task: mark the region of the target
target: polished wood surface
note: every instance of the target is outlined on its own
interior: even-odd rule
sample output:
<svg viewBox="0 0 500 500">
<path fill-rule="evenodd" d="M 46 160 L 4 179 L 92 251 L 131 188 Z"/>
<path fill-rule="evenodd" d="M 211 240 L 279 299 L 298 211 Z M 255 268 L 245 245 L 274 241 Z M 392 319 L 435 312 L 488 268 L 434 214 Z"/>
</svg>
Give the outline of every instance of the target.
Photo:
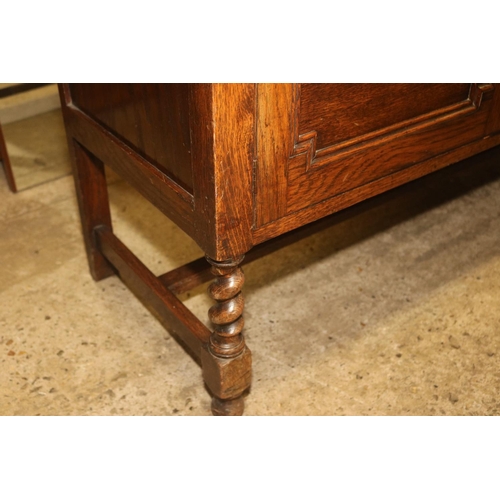
<svg viewBox="0 0 500 500">
<path fill-rule="evenodd" d="M 244 299 L 241 291 L 244 283 L 244 275 L 240 266 L 243 256 L 239 259 L 219 262 L 208 259 L 215 279 L 208 289 L 209 294 L 216 303 L 209 309 L 209 317 L 214 329 L 202 358 L 202 363 L 205 381 L 214 395 L 212 406 L 212 410 L 215 415 L 235 415 L 243 413 L 242 394 L 249 388 L 251 381 L 251 353 L 247 347 L 242 333 L 244 324 L 243 315 Z"/>
<path fill-rule="evenodd" d="M 83 235 L 90 271 L 95 280 L 103 279 L 116 273 L 97 245 L 94 232 L 97 227 L 103 226 L 112 228 L 111 216 L 110 212 L 107 187 L 104 167 L 104 163 L 77 142 L 69 140 L 69 150 L 73 164 L 80 166 L 74 170 L 74 177 L 75 187 L 80 213 Z"/>
<path fill-rule="evenodd" d="M 363 188 L 361 197 L 352 199 L 353 203 L 430 172 L 436 168 L 435 158 L 464 146 L 474 149 L 474 145 L 496 131 L 491 120 L 500 110 L 497 100 L 493 99 L 498 90 L 491 84 L 441 85 L 344 85 L 326 84 L 313 86 L 294 84 L 258 84 L 259 108 L 258 132 L 260 140 L 257 147 L 256 188 L 256 214 L 258 241 L 266 237 L 266 230 L 259 228 L 286 216 L 291 220 L 314 220 L 315 214 L 320 217 L 337 210 L 335 198 L 358 188 Z M 386 177 L 397 177 L 400 171 L 405 171 L 396 184 Z M 278 194 L 274 204 L 269 203 L 274 194 Z M 307 212 L 300 217 L 297 212 Z M 293 221 L 286 228 L 293 228 Z M 302 86 L 305 90 L 304 104 Z M 269 237 L 276 234 L 275 228 Z"/>
<path fill-rule="evenodd" d="M 63 115 L 67 131 L 70 153 L 73 146 L 73 141 L 90 150 L 105 163 L 131 184 L 146 198 L 190 235 L 194 235 L 193 220 L 193 196 L 179 185 L 106 128 L 73 105 L 69 85 L 59 85 Z M 78 167 L 78 162 L 73 157 L 73 165 Z"/>
<path fill-rule="evenodd" d="M 396 124 L 409 121 L 440 109 L 468 100 L 471 84 L 375 84 L 371 85 L 359 84 L 301 84 L 300 89 L 298 116 L 298 132 L 299 136 L 315 130 L 317 135 L 316 148 L 321 149 L 383 130 Z"/>
<path fill-rule="evenodd" d="M 169 176 L 191 193 L 193 188 L 193 175 L 191 161 L 189 116 L 189 86 L 181 84 L 123 84 L 119 85 L 107 84 L 95 84 L 91 85 L 69 84 L 73 105 L 101 124 L 161 171 Z"/>
<path fill-rule="evenodd" d="M 212 412 L 217 415 L 234 415 L 243 413 L 243 402 L 251 382 L 251 354 L 245 342 L 243 330 L 243 273 L 240 263 L 250 261 L 331 223 L 373 206 L 394 188 L 500 144 L 500 87 L 496 84 L 212 84 L 108 85 L 75 84 L 59 86 L 74 169 L 85 243 L 93 276 L 97 280 L 115 272 L 150 306 L 201 364 L 205 382 L 213 397 Z M 103 163 L 115 170 L 197 242 L 208 257 L 156 277 L 114 236 L 111 228 Z M 174 296 L 210 279 L 212 273 L 216 277 L 208 291 L 215 303 L 208 313 L 214 329 L 210 333 Z"/>
<path fill-rule="evenodd" d="M 195 239 L 209 257 L 216 261 L 234 259 L 244 254 L 253 246 L 252 237 L 253 215 L 253 176 L 255 113 L 255 84 L 196 84 L 191 86 L 193 107 L 195 114 L 192 133 L 193 159 L 197 182 L 194 195 L 196 226 L 202 230 L 196 234 Z M 233 203 L 236 198 L 240 203 Z"/>
<path fill-rule="evenodd" d="M 93 84 L 62 84 L 60 90 L 63 113 L 69 136 L 95 155 L 124 178 L 198 243 L 211 258 L 220 261 L 243 254 L 253 246 L 251 230 L 253 220 L 252 183 L 254 121 L 255 117 L 254 84 L 211 85 L 207 84 L 186 84 L 189 98 L 190 146 L 194 183 L 192 193 L 179 184 L 175 176 L 160 168 L 139 152 L 122 137 L 77 106 L 72 95 L 77 90 L 91 99 Z M 115 87 L 121 96 L 121 83 L 109 87 L 107 92 L 113 92 Z M 243 201 L 240 205 L 231 202 L 235 197 Z"/>
</svg>

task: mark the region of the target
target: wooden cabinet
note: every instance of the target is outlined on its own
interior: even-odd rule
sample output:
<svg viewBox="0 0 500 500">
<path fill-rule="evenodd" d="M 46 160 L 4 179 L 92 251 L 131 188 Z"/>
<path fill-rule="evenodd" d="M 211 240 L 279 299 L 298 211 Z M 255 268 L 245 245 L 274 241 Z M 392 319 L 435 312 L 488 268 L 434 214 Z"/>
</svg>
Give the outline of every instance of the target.
<svg viewBox="0 0 500 500">
<path fill-rule="evenodd" d="M 251 356 L 243 336 L 243 274 L 239 264 L 253 259 L 321 226 L 327 215 L 349 213 L 345 209 L 433 171 L 500 144 L 500 87 L 496 84 L 63 84 L 60 88 L 89 264 L 95 280 L 116 272 L 145 301 L 151 305 L 201 362 L 205 380 L 213 395 L 213 411 L 217 414 L 235 414 L 243 412 L 242 396 L 251 382 Z M 156 278 L 112 233 L 103 163 L 119 173 L 198 243 L 208 257 Z M 178 300 L 175 295 L 212 278 L 216 278 L 208 291 L 216 303 L 209 312 L 214 327 L 211 333 Z"/>
</svg>

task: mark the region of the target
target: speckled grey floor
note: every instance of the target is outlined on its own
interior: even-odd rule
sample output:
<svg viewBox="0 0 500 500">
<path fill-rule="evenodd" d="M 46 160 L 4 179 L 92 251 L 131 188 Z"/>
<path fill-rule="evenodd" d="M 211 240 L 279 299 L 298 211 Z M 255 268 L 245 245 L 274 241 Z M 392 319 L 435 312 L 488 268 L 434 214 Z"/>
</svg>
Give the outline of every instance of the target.
<svg viewBox="0 0 500 500">
<path fill-rule="evenodd" d="M 246 415 L 498 415 L 500 411 L 500 155 L 488 153 L 455 174 L 450 169 L 418 184 L 418 188 L 373 210 L 243 267 L 246 274 L 246 336 L 254 357 L 254 382 L 246 403 Z M 200 369 L 115 276 L 96 284 L 88 273 L 71 177 L 65 177 L 14 195 L 8 192 L 3 175 L 0 181 L 0 415 L 209 415 L 210 398 L 203 386 Z M 109 185 L 115 231 L 154 272 L 158 274 L 202 255 L 200 248 L 123 182 L 116 180 Z M 203 319 L 210 304 L 202 287 L 185 297 L 189 307 Z"/>
<path fill-rule="evenodd" d="M 23 190 L 33 186 L 54 180 L 70 173 L 71 169 L 66 143 L 64 126 L 61 109 L 57 109 L 17 121 L 2 125 L 5 140 L 16 184 L 18 190 Z"/>
</svg>

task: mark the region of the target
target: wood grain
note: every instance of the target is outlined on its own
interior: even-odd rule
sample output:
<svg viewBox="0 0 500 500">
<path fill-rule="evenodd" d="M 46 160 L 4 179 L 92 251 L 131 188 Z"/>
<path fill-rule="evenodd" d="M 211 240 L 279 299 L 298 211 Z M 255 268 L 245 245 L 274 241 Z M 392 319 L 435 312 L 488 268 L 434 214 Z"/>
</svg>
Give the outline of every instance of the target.
<svg viewBox="0 0 500 500">
<path fill-rule="evenodd" d="M 493 84 L 494 90 L 492 98 L 492 108 L 494 111 L 490 114 L 488 118 L 488 122 L 486 128 L 486 132 L 488 135 L 493 134 L 500 132 L 500 93 L 499 84 Z"/>
<path fill-rule="evenodd" d="M 257 245 L 267 240 L 275 238 L 292 230 L 298 228 L 327 216 L 338 212 L 377 195 L 390 190 L 447 166 L 496 146 L 500 145 L 500 134 L 492 136 L 443 154 L 419 164 L 409 169 L 405 169 L 331 198 L 312 206 L 291 214 L 260 228 L 254 229 L 254 244 Z"/>
<path fill-rule="evenodd" d="M 286 215 L 287 197 L 287 173 L 286 166 L 289 158 L 292 154 L 294 146 L 294 127 L 297 102 L 295 100 L 297 93 L 296 84 L 259 84 L 257 88 L 257 115 L 256 144 L 257 150 L 255 188 L 255 223 L 257 227 L 261 226 Z"/>
<path fill-rule="evenodd" d="M 180 103 L 169 110 L 154 105 L 162 102 L 158 88 L 134 87 L 106 102 L 102 88 L 93 102 L 92 91 L 75 99 L 84 111 L 73 106 L 68 85 L 61 85 L 61 98 L 75 170 L 75 178 L 88 257 L 96 280 L 115 271 L 176 335 L 201 363 L 205 382 L 212 395 L 212 413 L 219 415 L 234 415 L 243 413 L 243 399 L 251 384 L 251 355 L 243 335 L 242 255 L 247 255 L 247 263 L 299 238 L 376 205 L 384 197 L 396 195 L 395 188 L 482 151 L 500 145 L 500 101 L 498 84 L 360 85 L 279 84 L 189 84 L 179 89 Z M 207 255 L 208 265 L 200 259 L 156 278 L 112 233 L 103 163 L 109 164 L 195 240 Z M 208 313 L 214 327 L 211 333 L 174 296 L 208 280 L 210 268 L 215 278 L 208 290 L 215 303 Z M 156 151 L 146 136 L 156 137 L 164 131 L 167 147 L 180 140 L 172 149 L 173 157 L 185 155 L 179 167 L 163 169 L 146 149 Z M 129 129 L 134 116 L 140 130 Z M 182 177 L 189 170 L 192 177 Z"/>
<path fill-rule="evenodd" d="M 245 344 L 242 332 L 244 324 L 243 316 L 244 300 L 241 290 L 244 283 L 244 275 L 239 265 L 243 257 L 236 260 L 217 262 L 207 259 L 211 265 L 212 274 L 217 277 L 208 289 L 209 294 L 216 303 L 209 309 L 209 318 L 214 326 L 214 330 L 210 338 L 210 350 L 215 356 L 225 358 L 232 358 L 241 354 L 245 348 Z"/>
<path fill-rule="evenodd" d="M 314 130 L 318 133 L 317 148 L 320 149 L 382 129 L 398 123 L 409 121 L 438 109 L 467 101 L 471 84 L 370 84 L 301 84 L 300 89 L 300 108 L 298 114 L 298 135 Z"/>
<path fill-rule="evenodd" d="M 73 105 L 101 124 L 133 150 L 192 194 L 193 184 L 193 174 L 191 162 L 190 137 L 189 84 L 150 84 L 69 84 Z"/>
<path fill-rule="evenodd" d="M 253 222 L 253 199 L 252 194 L 255 122 L 255 84 L 213 84 L 213 109 L 214 139 L 213 161 L 215 194 L 215 226 L 216 244 L 215 253 L 207 256 L 217 261 L 238 258 L 251 248 L 252 244 L 251 230 Z"/>
<path fill-rule="evenodd" d="M 92 277 L 97 281 L 114 274 L 114 270 L 106 260 L 97 246 L 94 233 L 95 227 L 102 225 L 112 227 L 104 165 L 101 161 L 84 148 L 75 140 L 71 140 L 69 146 L 69 152 L 72 159 L 75 187 L 80 213 L 80 217 L 88 261 Z"/>
<path fill-rule="evenodd" d="M 71 136 L 128 182 L 147 199 L 190 235 L 195 236 L 193 225 L 193 217 L 194 205 L 193 196 L 174 182 L 170 178 L 108 131 L 81 111 L 69 105 L 62 110 L 66 127 L 70 132 Z"/>
<path fill-rule="evenodd" d="M 254 149 L 255 103 L 255 84 L 194 84 L 190 86 L 191 138 L 193 169 L 195 181 L 193 222 L 194 230 L 190 233 L 207 255 L 216 260 L 224 260 L 237 257 L 252 247 L 251 231 L 253 212 L 252 185 L 252 176 Z M 236 198 L 241 203 L 232 203 Z"/>
<path fill-rule="evenodd" d="M 292 158 L 289 163 L 287 213 L 296 211 L 377 179 L 422 162 L 445 152 L 483 138 L 490 109 L 490 105 L 484 105 L 479 111 L 467 113 L 459 112 L 450 116 L 421 124 L 412 128 L 376 140 L 352 151 L 346 151 L 332 156 L 327 163 L 318 168 L 309 168 L 300 158 Z"/>
<path fill-rule="evenodd" d="M 273 104 L 258 105 L 258 131 L 269 139 L 257 141 L 257 161 L 255 198 L 256 224 L 254 228 L 254 245 L 339 210 L 439 168 L 483 150 L 485 146 L 482 142 L 500 122 L 499 90 L 497 84 L 479 84 L 385 85 L 305 84 L 297 86 L 294 93 L 288 85 L 258 84 L 258 98 L 270 91 Z M 378 109 L 383 116 L 370 116 L 371 108 Z M 411 91 L 407 96 L 401 90 Z M 280 138 L 282 145 L 274 144 Z M 362 96 L 359 102 L 353 97 Z M 319 130 L 307 130 L 315 126 Z"/>
<path fill-rule="evenodd" d="M 202 366 L 204 378 L 214 397 L 212 403 L 212 411 L 214 415 L 224 416 L 231 415 L 241 415 L 243 411 L 243 403 L 242 394 L 248 389 L 251 382 L 251 353 L 245 344 L 245 340 L 242 332 L 244 324 L 243 316 L 244 300 L 241 292 L 244 282 L 244 274 L 240 267 L 243 256 L 237 259 L 218 262 L 206 258 L 211 265 L 212 274 L 216 277 L 208 289 L 210 296 L 217 302 L 209 309 L 209 317 L 214 327 L 209 343 L 202 353 Z"/>
</svg>

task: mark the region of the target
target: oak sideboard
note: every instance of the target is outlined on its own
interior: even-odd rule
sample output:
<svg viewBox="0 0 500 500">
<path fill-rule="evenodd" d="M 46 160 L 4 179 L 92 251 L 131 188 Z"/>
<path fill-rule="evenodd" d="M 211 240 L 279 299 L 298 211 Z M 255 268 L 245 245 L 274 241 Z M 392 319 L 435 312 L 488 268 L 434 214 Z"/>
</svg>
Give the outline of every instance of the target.
<svg viewBox="0 0 500 500">
<path fill-rule="evenodd" d="M 86 250 L 92 275 L 95 281 L 116 274 L 161 317 L 174 337 L 180 341 L 201 365 L 205 382 L 212 395 L 212 412 L 217 415 L 242 415 L 244 397 L 251 383 L 251 354 L 243 336 L 244 276 L 241 265 L 345 216 L 377 195 L 500 144 L 500 85 L 488 84 L 265 84 L 60 84 L 60 93 L 72 162 Z M 104 165 L 114 170 L 197 242 L 207 257 L 156 277 L 116 236 L 112 228 Z M 208 292 L 215 302 L 208 312 L 213 327 L 212 332 L 179 301 L 177 295 L 213 278 Z"/>
</svg>

